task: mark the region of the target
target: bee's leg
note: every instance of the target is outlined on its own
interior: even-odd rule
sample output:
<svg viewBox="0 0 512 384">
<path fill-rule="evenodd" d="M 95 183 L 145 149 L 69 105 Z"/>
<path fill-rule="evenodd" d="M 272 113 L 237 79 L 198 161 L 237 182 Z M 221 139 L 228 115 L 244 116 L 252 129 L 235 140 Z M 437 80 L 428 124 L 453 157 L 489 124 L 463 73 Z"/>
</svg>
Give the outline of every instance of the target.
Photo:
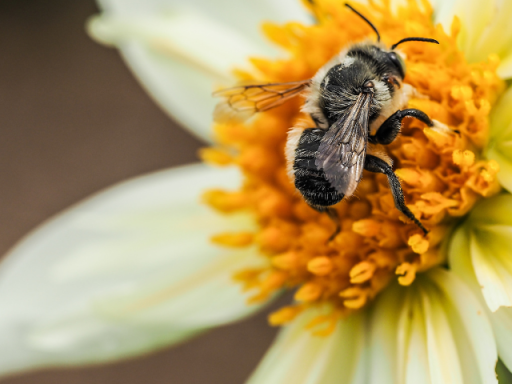
<svg viewBox="0 0 512 384">
<path fill-rule="evenodd" d="M 364 169 L 372 172 L 385 174 L 388 178 L 388 179 L 396 208 L 415 223 L 424 233 L 426 235 L 428 232 L 421 223 L 414 215 L 405 204 L 403 192 L 398 178 L 393 171 L 390 165 L 383 160 L 373 155 L 367 155 L 365 161 Z"/>
<path fill-rule="evenodd" d="M 334 222 L 335 226 L 335 230 L 333 234 L 329 237 L 328 242 L 332 241 L 340 232 L 341 230 L 341 224 L 339 216 L 337 210 L 331 207 L 319 206 L 317 206 L 309 204 L 312 208 L 322 213 L 326 213 L 329 218 Z"/>
<path fill-rule="evenodd" d="M 434 125 L 433 121 L 423 112 L 417 109 L 406 109 L 404 110 L 399 110 L 397 111 L 384 121 L 384 122 L 378 129 L 374 136 L 369 136 L 369 142 L 376 144 L 382 144 L 387 145 L 394 141 L 400 130 L 402 121 L 406 117 L 412 117 L 416 118 L 431 127 Z"/>
<path fill-rule="evenodd" d="M 337 210 L 333 208 L 326 208 L 326 213 L 329 217 L 334 223 L 335 225 L 335 229 L 334 233 L 330 236 L 328 241 L 330 242 L 331 241 L 340 233 L 341 229 L 341 225 L 339 216 Z"/>
</svg>

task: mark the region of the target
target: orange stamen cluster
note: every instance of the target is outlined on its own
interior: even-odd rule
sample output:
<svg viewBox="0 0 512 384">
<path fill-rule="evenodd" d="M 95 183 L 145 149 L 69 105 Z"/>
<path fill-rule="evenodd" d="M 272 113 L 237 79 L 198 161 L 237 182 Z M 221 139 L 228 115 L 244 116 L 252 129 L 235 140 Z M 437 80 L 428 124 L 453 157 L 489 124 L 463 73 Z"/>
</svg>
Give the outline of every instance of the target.
<svg viewBox="0 0 512 384">
<path fill-rule="evenodd" d="M 480 157 L 488 136 L 488 114 L 504 86 L 496 74 L 497 60 L 494 56 L 482 63 L 468 64 L 456 44 L 459 23 L 455 18 L 450 35 L 432 24 L 432 12 L 429 5 L 412 2 L 392 13 L 388 3 L 358 5 L 358 10 L 370 19 L 380 31 L 383 42 L 389 45 L 409 35 L 436 38 L 441 44 L 409 43 L 399 47 L 406 58 L 407 73 L 405 81 L 419 92 L 409 100 L 408 108 L 418 108 L 440 123 L 431 129 L 415 119 L 405 119 L 401 134 L 391 145 L 381 148 L 393 159 L 395 172 L 401 180 L 408 207 L 430 231 L 427 237 L 395 208 L 386 176 L 365 172 L 354 197 L 335 205 L 341 219 L 341 232 L 330 242 L 335 226 L 327 216 L 310 208 L 295 189 L 286 171 L 284 151 L 288 129 L 310 118 L 299 111 L 303 99 L 297 98 L 277 108 L 261 114 L 249 123 L 217 124 L 214 129 L 219 146 L 203 151 L 205 161 L 219 165 L 236 164 L 242 171 L 246 180 L 239 191 L 208 191 L 204 199 L 223 214 L 243 210 L 251 212 L 259 225 L 257 233 L 218 234 L 212 241 L 231 247 L 257 246 L 262 256 L 268 259 L 268 268 L 241 271 L 235 276 L 247 289 L 254 290 L 253 301 L 263 301 L 282 288 L 294 289 L 297 304 L 277 311 L 270 318 L 271 324 L 283 324 L 290 320 L 306 306 L 328 302 L 333 305 L 332 316 L 318 320 L 329 323 L 333 318 L 361 308 L 372 299 L 395 277 L 403 285 L 410 285 L 418 273 L 444 262 L 440 244 L 458 218 L 468 212 L 478 199 L 498 193 L 499 187 L 496 177 L 498 164 Z M 313 25 L 291 23 L 281 26 L 266 24 L 264 30 L 269 38 L 289 54 L 284 60 L 251 59 L 255 72 L 236 72 L 240 81 L 251 83 L 296 81 L 311 78 L 317 70 L 348 44 L 374 37 L 367 24 L 337 0 L 316 0 L 312 10 L 319 22 Z"/>
</svg>

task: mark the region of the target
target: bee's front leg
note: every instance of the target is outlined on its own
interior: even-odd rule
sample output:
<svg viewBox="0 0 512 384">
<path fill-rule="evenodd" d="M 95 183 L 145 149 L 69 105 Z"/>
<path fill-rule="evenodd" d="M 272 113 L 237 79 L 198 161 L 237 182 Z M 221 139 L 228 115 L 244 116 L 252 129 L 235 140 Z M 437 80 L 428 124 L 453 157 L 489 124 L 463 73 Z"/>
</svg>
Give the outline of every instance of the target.
<svg viewBox="0 0 512 384">
<path fill-rule="evenodd" d="M 423 112 L 417 109 L 406 109 L 404 110 L 399 110 L 397 111 L 384 121 L 384 122 L 379 128 L 374 136 L 369 136 L 369 142 L 375 144 L 382 144 L 387 145 L 394 141 L 400 130 L 402 121 L 406 117 L 412 117 L 416 118 L 431 127 L 434 125 L 433 121 Z"/>
</svg>

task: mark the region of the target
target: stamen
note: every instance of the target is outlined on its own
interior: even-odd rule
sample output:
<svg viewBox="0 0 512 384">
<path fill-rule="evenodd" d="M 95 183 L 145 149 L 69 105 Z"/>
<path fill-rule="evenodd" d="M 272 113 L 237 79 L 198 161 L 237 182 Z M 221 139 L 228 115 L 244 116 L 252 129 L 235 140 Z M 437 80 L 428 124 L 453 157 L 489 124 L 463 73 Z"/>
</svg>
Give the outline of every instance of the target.
<svg viewBox="0 0 512 384">
<path fill-rule="evenodd" d="M 205 203 L 222 212 L 227 213 L 237 211 L 247 206 L 247 196 L 242 192 L 228 192 L 220 190 L 209 190 L 203 194 L 202 198 Z"/>
<path fill-rule="evenodd" d="M 346 307 L 352 309 L 358 309 L 364 306 L 368 299 L 368 293 L 365 289 L 358 287 L 352 287 L 340 292 L 339 296 L 345 299 L 343 302 Z"/>
<path fill-rule="evenodd" d="M 324 276 L 329 274 L 333 269 L 333 265 L 332 261 L 328 257 L 322 256 L 321 257 L 317 257 L 308 262 L 307 267 L 308 271 L 318 276 Z"/>
<path fill-rule="evenodd" d="M 364 219 L 353 223 L 352 228 L 353 231 L 365 237 L 372 237 L 376 236 L 380 233 L 381 229 L 381 224 L 377 220 L 371 219 Z"/>
<path fill-rule="evenodd" d="M 475 154 L 471 151 L 467 150 L 463 151 L 459 150 L 457 150 L 453 152 L 453 162 L 458 165 L 464 167 L 469 167 L 474 164 L 475 158 Z"/>
<path fill-rule="evenodd" d="M 287 306 L 289 307 L 284 307 L 277 311 L 272 313 L 269 317 L 269 323 L 274 326 L 282 325 L 287 323 L 293 320 L 296 316 L 302 312 L 303 308 L 296 306 Z"/>
<path fill-rule="evenodd" d="M 350 271 L 350 282 L 353 284 L 360 284 L 366 282 L 372 278 L 377 267 L 374 263 L 367 261 L 362 261 L 354 266 Z"/>
<path fill-rule="evenodd" d="M 317 300 L 321 296 L 323 289 L 321 285 L 312 282 L 304 284 L 296 293 L 294 297 L 296 301 L 303 302 L 311 302 Z"/>
<path fill-rule="evenodd" d="M 289 252 L 273 257 L 271 260 L 272 264 L 277 268 L 284 270 L 292 270 L 298 267 L 299 259 L 297 253 L 292 251 L 293 252 Z"/>
<path fill-rule="evenodd" d="M 216 235 L 212 237 L 212 243 L 228 247 L 244 247 L 252 244 L 254 237 L 253 233 L 245 232 L 239 233 L 225 233 Z"/>
<path fill-rule="evenodd" d="M 204 148 L 200 150 L 199 155 L 202 160 L 207 163 L 220 166 L 224 166 L 232 164 L 234 161 L 233 157 L 228 151 L 220 149 L 214 148 Z"/>
<path fill-rule="evenodd" d="M 412 249 L 415 253 L 422 254 L 428 251 L 429 247 L 429 241 L 423 236 L 419 234 L 414 234 L 416 235 L 411 236 L 408 241 L 408 245 L 411 246 Z"/>
<path fill-rule="evenodd" d="M 417 267 L 414 265 L 407 262 L 406 262 L 399 265 L 396 270 L 396 274 L 399 275 L 398 281 L 400 285 L 406 286 L 411 285 L 414 280 L 416 276 Z"/>
</svg>

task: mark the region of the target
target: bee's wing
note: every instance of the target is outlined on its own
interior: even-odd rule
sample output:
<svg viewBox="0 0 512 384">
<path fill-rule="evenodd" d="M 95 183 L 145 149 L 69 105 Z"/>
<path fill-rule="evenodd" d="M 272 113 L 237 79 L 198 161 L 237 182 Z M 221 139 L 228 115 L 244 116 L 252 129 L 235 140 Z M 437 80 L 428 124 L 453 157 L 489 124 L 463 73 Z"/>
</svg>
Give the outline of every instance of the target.
<svg viewBox="0 0 512 384">
<path fill-rule="evenodd" d="M 342 115 L 329 129 L 325 134 L 321 141 L 315 163 L 318 169 L 323 169 L 326 177 L 330 184 L 339 193 L 348 196 L 352 195 L 356 188 L 361 178 L 365 160 L 368 137 L 368 130 L 370 105 L 372 94 L 361 93 L 356 101 L 346 114 Z"/>
<path fill-rule="evenodd" d="M 236 119 L 243 120 L 251 116 L 255 113 L 265 111 L 278 106 L 299 94 L 311 83 L 311 80 L 300 81 L 284 83 L 256 84 L 235 87 L 221 90 L 213 93 L 213 97 L 221 97 L 225 99 L 217 104 L 214 113 L 214 120 L 217 122 L 224 122 Z"/>
</svg>

